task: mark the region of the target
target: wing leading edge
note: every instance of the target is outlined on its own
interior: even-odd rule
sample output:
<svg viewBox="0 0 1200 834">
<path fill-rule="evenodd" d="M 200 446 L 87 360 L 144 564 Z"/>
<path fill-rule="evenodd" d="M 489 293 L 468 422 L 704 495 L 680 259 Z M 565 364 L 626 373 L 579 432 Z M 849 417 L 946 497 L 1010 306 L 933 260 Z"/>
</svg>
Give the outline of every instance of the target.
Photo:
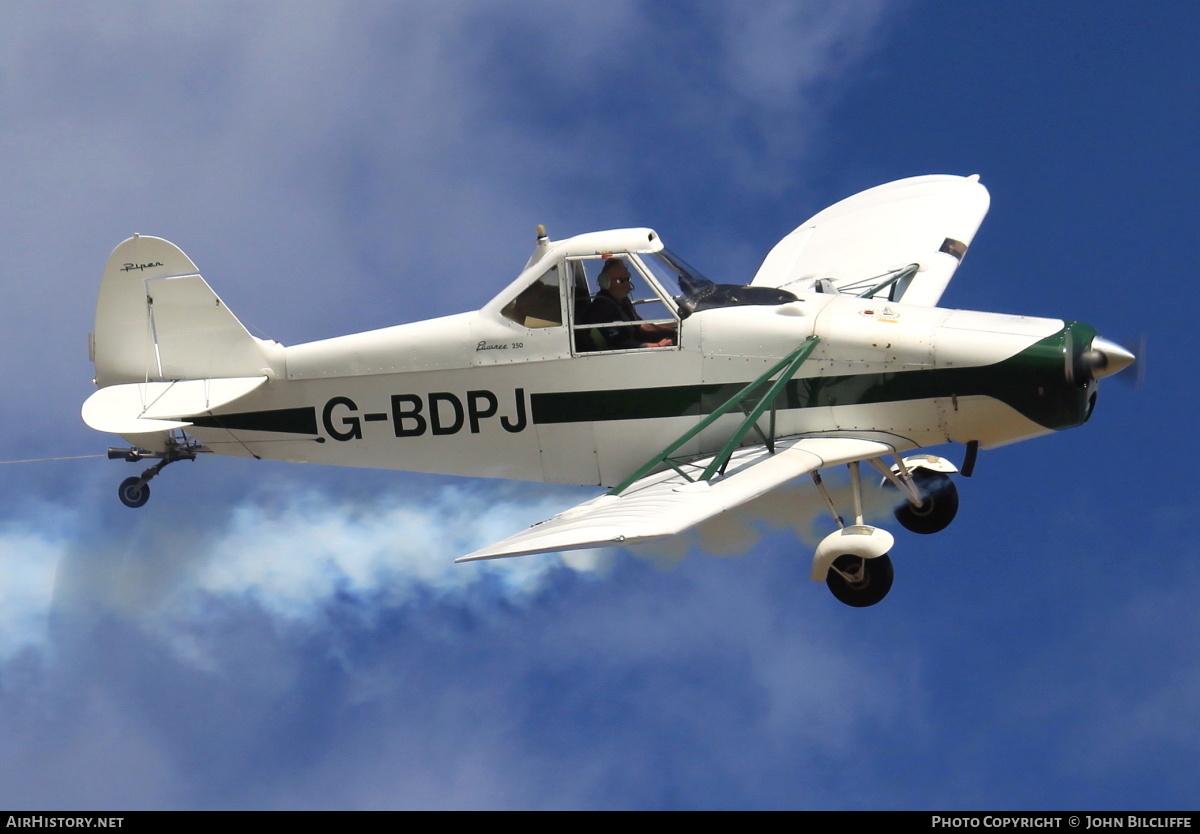
<svg viewBox="0 0 1200 834">
<path fill-rule="evenodd" d="M 674 535 L 757 497 L 796 478 L 821 468 L 878 457 L 912 447 L 859 438 L 809 436 L 778 440 L 774 455 L 761 446 L 742 448 L 731 456 L 725 474 L 708 481 L 690 480 L 674 470 L 647 475 L 618 495 L 606 494 L 584 502 L 526 530 L 455 560 L 463 562 L 578 549 L 634 544 Z M 691 477 L 698 477 L 712 458 L 705 458 L 682 467 Z"/>
</svg>

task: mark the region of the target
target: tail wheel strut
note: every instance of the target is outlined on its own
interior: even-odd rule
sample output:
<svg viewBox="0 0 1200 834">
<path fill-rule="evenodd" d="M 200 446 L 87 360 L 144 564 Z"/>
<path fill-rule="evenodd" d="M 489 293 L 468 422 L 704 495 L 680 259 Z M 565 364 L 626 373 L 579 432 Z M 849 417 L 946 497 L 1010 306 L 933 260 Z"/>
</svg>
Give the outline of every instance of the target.
<svg viewBox="0 0 1200 834">
<path fill-rule="evenodd" d="M 146 504 L 150 495 L 149 481 L 158 475 L 165 466 L 179 460 L 195 460 L 197 453 L 202 450 L 199 445 L 185 436 L 181 439 L 173 437 L 169 439 L 165 451 L 159 453 L 137 448 L 119 449 L 109 449 L 108 455 L 109 459 L 121 459 L 132 462 L 148 458 L 158 458 L 159 462 L 143 471 L 140 476 L 125 478 L 118 487 L 118 498 L 126 507 L 139 508 Z"/>
</svg>

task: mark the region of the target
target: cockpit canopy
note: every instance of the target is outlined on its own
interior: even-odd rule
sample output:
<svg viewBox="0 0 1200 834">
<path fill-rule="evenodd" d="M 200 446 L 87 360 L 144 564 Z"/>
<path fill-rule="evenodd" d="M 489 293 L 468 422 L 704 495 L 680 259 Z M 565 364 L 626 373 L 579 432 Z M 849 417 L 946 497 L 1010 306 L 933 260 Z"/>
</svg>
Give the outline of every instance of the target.
<svg viewBox="0 0 1200 834">
<path fill-rule="evenodd" d="M 648 229 L 629 229 L 590 233 L 554 243 L 542 234 L 522 276 L 493 302 L 502 316 L 527 328 L 555 327 L 567 323 L 577 331 L 583 328 L 585 313 L 602 287 L 604 265 L 615 258 L 623 262 L 632 278 L 630 297 L 640 321 L 672 325 L 700 311 L 723 307 L 778 305 L 797 300 L 795 295 L 783 289 L 713 282 L 663 246 L 655 231 Z M 577 333 L 577 345 L 586 345 Z M 582 346 L 582 350 L 596 349 Z"/>
</svg>

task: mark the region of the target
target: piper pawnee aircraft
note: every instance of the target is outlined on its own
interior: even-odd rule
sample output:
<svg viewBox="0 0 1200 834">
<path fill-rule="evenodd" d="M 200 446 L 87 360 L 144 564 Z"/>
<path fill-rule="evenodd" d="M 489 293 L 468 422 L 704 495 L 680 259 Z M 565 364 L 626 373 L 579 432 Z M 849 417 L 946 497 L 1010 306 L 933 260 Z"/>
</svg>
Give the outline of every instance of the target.
<svg viewBox="0 0 1200 834">
<path fill-rule="evenodd" d="M 133 508 L 147 503 L 150 482 L 167 464 L 208 454 L 609 487 L 605 493 L 457 561 L 632 544 L 673 535 L 802 476 L 810 476 L 837 526 L 816 548 L 810 573 L 845 604 L 864 608 L 884 598 L 893 582 L 891 533 L 863 522 L 863 461 L 898 495 L 897 522 L 915 533 L 937 533 L 950 523 L 959 507 L 953 462 L 917 449 L 949 442 L 966 444 L 961 475 L 970 475 L 977 451 L 1084 424 L 1093 412 L 1099 379 L 1130 365 L 1136 357 L 1084 323 L 936 307 L 986 213 L 990 197 L 977 176 L 930 175 L 900 180 L 864 191 L 823 210 L 778 242 L 748 285 L 714 284 L 666 248 L 655 231 L 644 228 L 603 231 L 553 242 L 539 226 L 535 250 L 518 277 L 481 310 L 287 347 L 251 336 L 178 247 L 157 237 L 135 235 L 116 246 L 103 273 L 90 349 L 99 389 L 83 403 L 82 418 L 93 429 L 122 436 L 132 446 L 109 449 L 110 459 L 159 461 L 119 486 L 120 501 Z M 849 468 L 853 507 L 837 507 L 819 473 L 845 464 Z"/>
</svg>

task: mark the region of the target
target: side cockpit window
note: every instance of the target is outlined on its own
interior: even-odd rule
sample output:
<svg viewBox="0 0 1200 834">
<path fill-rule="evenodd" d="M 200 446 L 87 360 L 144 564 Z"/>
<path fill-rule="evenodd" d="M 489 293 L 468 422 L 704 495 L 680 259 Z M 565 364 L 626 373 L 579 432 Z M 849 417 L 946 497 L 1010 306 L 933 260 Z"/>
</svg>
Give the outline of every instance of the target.
<svg viewBox="0 0 1200 834">
<path fill-rule="evenodd" d="M 574 260 L 573 300 L 572 305 L 574 346 L 577 353 L 671 347 L 678 346 L 679 320 L 671 305 L 634 255 L 608 255 Z"/>
<path fill-rule="evenodd" d="M 515 322 L 529 328 L 541 328 L 558 326 L 563 323 L 561 296 L 561 268 L 557 263 L 540 276 L 502 309 L 502 315 Z"/>
</svg>

